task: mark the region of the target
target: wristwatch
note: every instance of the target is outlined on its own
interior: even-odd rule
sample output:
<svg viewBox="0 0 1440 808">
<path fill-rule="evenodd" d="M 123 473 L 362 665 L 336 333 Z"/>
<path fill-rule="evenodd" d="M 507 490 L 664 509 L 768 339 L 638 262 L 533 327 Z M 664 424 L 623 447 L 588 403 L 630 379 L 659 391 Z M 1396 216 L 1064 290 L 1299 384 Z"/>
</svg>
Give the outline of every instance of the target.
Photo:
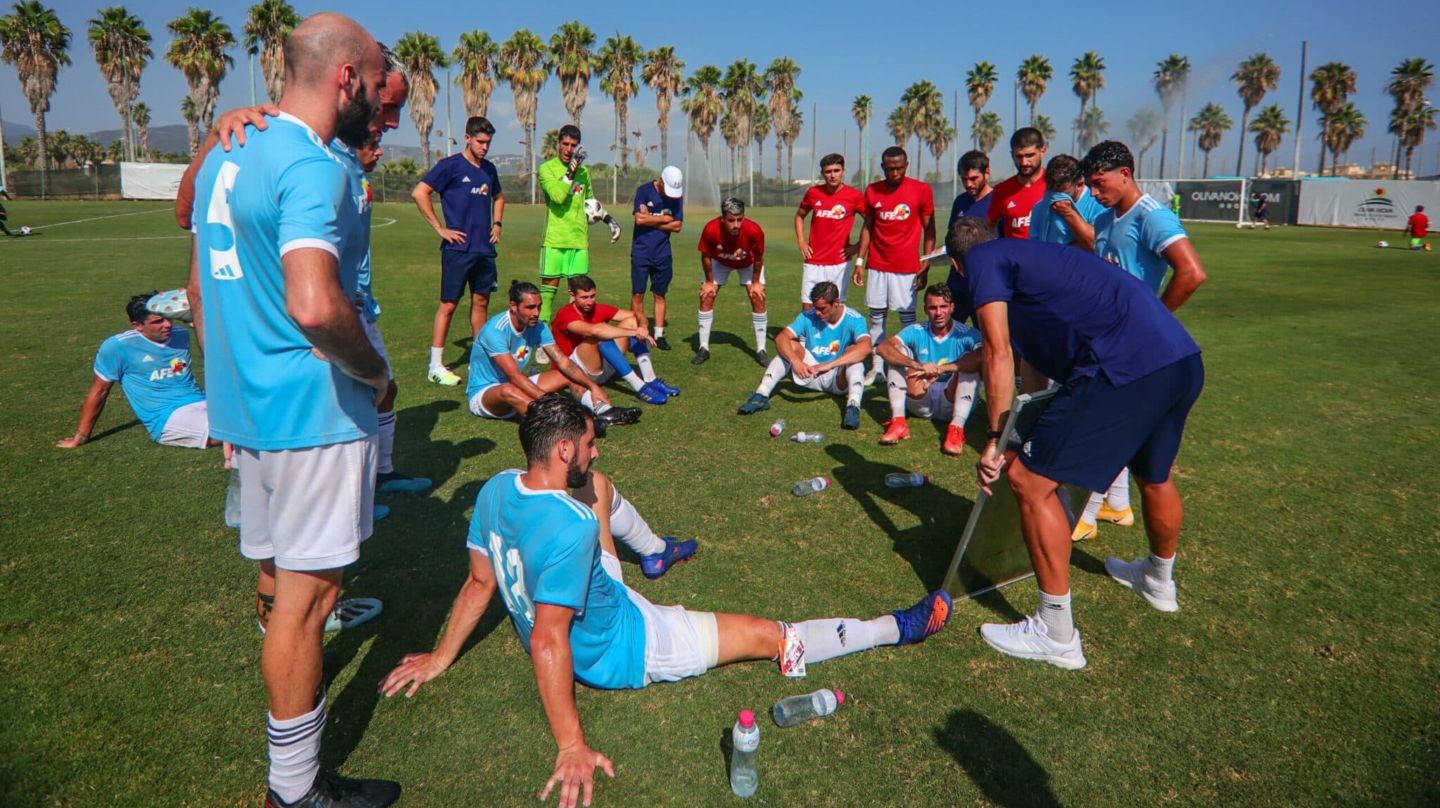
<svg viewBox="0 0 1440 808">
<path fill-rule="evenodd" d="M 987 430 L 986 436 L 987 440 L 999 441 L 1002 436 L 1002 432 L 994 430 Z"/>
</svg>

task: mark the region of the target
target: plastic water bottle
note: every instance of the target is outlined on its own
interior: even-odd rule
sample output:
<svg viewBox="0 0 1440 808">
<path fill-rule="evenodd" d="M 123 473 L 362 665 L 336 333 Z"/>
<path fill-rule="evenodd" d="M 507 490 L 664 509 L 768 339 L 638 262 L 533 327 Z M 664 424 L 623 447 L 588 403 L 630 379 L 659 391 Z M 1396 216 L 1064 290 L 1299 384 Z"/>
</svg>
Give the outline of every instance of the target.
<svg viewBox="0 0 1440 808">
<path fill-rule="evenodd" d="M 777 420 L 770 428 L 770 433 L 772 437 L 777 437 L 783 434 L 787 425 L 785 419 L 782 418 Z"/>
<path fill-rule="evenodd" d="M 802 481 L 798 483 L 793 487 L 792 492 L 796 497 L 802 497 L 825 490 L 829 484 L 829 479 L 822 477 L 817 477 L 811 479 Z"/>
<path fill-rule="evenodd" d="M 789 727 L 798 725 L 814 719 L 832 714 L 845 700 L 843 692 L 821 689 L 810 694 L 794 696 L 780 700 L 772 707 L 772 715 L 776 724 L 781 727 Z"/>
<path fill-rule="evenodd" d="M 928 476 L 918 473 L 907 473 L 895 472 L 886 474 L 885 481 L 886 485 L 891 488 L 918 487 L 925 485 L 928 481 Z"/>
<path fill-rule="evenodd" d="M 823 433 L 815 432 L 807 432 L 801 431 L 792 436 L 791 440 L 798 443 L 821 443 L 824 439 Z"/>
<path fill-rule="evenodd" d="M 241 490 L 240 473 L 236 462 L 229 470 L 229 479 L 225 503 L 225 522 L 228 527 L 239 527 L 241 519 Z"/>
<path fill-rule="evenodd" d="M 742 710 L 732 732 L 733 747 L 730 764 L 730 782 L 733 793 L 742 798 L 750 798 L 758 788 L 758 774 L 757 763 L 760 732 L 752 711 Z"/>
</svg>

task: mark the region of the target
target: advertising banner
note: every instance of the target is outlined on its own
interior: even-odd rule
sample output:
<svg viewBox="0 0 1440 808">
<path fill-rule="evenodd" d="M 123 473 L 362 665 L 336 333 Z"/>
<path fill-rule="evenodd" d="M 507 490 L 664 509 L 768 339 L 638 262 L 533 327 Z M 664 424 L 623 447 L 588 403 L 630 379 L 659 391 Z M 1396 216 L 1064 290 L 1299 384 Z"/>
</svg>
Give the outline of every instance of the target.
<svg viewBox="0 0 1440 808">
<path fill-rule="evenodd" d="M 122 196 L 127 199 L 162 200 L 176 198 L 181 178 L 186 168 L 184 164 L 141 163 L 122 162 L 120 175 Z"/>
<path fill-rule="evenodd" d="M 1248 217 L 1248 210 L 1242 211 L 1242 200 L 1243 184 L 1241 180 L 1182 180 L 1176 182 L 1177 191 L 1181 197 L 1180 219 L 1184 220 L 1233 223 Z"/>
<path fill-rule="evenodd" d="M 1299 194 L 1299 183 L 1293 180 L 1271 179 L 1254 179 L 1247 181 L 1246 191 L 1250 201 L 1250 208 L 1246 211 L 1245 218 L 1248 222 L 1261 193 L 1265 195 L 1268 203 L 1268 222 L 1273 225 L 1285 224 L 1296 225 L 1299 208 L 1298 200 Z"/>
<path fill-rule="evenodd" d="M 1405 228 L 1408 219 L 1418 205 L 1424 205 L 1428 211 L 1440 211 L 1440 182 L 1430 181 L 1323 180 L 1319 181 L 1302 181 L 1298 224 L 1401 230 Z"/>
</svg>

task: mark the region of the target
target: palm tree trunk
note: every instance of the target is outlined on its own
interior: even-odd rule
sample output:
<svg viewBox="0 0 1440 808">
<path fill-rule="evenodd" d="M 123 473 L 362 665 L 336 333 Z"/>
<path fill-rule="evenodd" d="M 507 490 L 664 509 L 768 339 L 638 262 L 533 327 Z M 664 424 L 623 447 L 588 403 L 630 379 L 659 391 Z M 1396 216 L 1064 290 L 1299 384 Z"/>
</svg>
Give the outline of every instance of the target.
<svg viewBox="0 0 1440 808">
<path fill-rule="evenodd" d="M 787 142 L 787 170 L 786 174 L 787 180 L 787 185 L 793 184 L 793 139 Z"/>
<path fill-rule="evenodd" d="M 1242 124 L 1239 131 L 1239 150 L 1238 152 L 1235 175 L 1243 175 L 1243 158 L 1246 140 L 1245 135 L 1248 124 L 1248 116 L 1251 108 L 1247 105 L 1242 115 Z"/>
<path fill-rule="evenodd" d="M 628 174 L 628 100 L 621 100 L 616 105 L 620 129 L 620 140 L 621 174 Z"/>
<path fill-rule="evenodd" d="M 1030 103 L 1030 126 L 1035 127 L 1037 105 L 1038 103 L 1038 98 L 1037 101 Z"/>
<path fill-rule="evenodd" d="M 1324 170 L 1326 151 L 1327 150 L 1324 135 L 1328 130 L 1328 114 L 1323 114 L 1321 119 L 1322 133 L 1322 147 L 1319 151 L 1319 165 L 1317 171 L 1317 176 L 1324 176 Z M 1297 176 L 1298 174 L 1298 166 L 1297 168 Z"/>
<path fill-rule="evenodd" d="M 657 123 L 660 129 L 660 140 L 662 169 L 669 165 L 668 156 L 668 120 L 662 117 Z"/>
<path fill-rule="evenodd" d="M 1202 178 L 1208 178 L 1209 174 L 1208 168 L 1210 156 L 1210 149 L 1204 149 L 1204 162 Z"/>
<path fill-rule="evenodd" d="M 776 160 L 777 160 L 776 171 L 776 177 L 779 181 L 783 176 L 782 153 L 780 146 L 786 139 L 777 137 Z"/>
<path fill-rule="evenodd" d="M 45 126 L 45 116 L 43 111 L 35 114 L 36 122 L 36 136 L 38 159 L 39 166 L 42 174 L 42 183 L 48 184 L 49 159 L 48 136 Z"/>
<path fill-rule="evenodd" d="M 978 129 L 978 121 L 980 113 L 980 108 L 974 108 L 974 117 L 972 127 L 972 147 L 978 150 L 979 146 Z"/>
</svg>

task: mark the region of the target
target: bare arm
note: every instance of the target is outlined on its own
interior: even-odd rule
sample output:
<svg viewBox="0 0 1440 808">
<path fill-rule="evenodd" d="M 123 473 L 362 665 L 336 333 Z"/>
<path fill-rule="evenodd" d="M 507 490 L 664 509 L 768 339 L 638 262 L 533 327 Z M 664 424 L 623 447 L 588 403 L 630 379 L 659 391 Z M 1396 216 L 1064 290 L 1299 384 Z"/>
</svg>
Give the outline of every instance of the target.
<svg viewBox="0 0 1440 808">
<path fill-rule="evenodd" d="M 701 260 L 704 279 L 704 283 L 714 285 L 713 272 L 713 261 L 710 255 L 701 253 Z"/>
<path fill-rule="evenodd" d="M 1174 269 L 1172 277 L 1161 298 L 1163 304 L 1172 312 L 1177 311 L 1206 280 L 1206 274 L 1189 239 L 1182 238 L 1163 251 L 1162 255 Z"/>
<path fill-rule="evenodd" d="M 408 685 L 405 695 L 411 698 L 421 685 L 440 676 L 452 665 L 488 607 L 496 588 L 496 580 L 488 558 L 481 553 L 472 549 L 470 553 L 470 574 L 455 601 L 442 636 L 433 652 L 409 654 L 404 657 L 399 665 L 386 676 L 379 688 L 387 697 L 394 696 Z"/>
<path fill-rule="evenodd" d="M 1051 205 L 1052 212 L 1061 217 L 1070 231 L 1073 238 L 1072 245 L 1089 252 L 1094 252 L 1094 227 L 1083 219 L 1073 203 L 1062 198 Z"/>
<path fill-rule="evenodd" d="M 544 391 L 536 385 L 523 373 L 514 357 L 507 353 L 490 355 L 490 358 L 505 377 L 507 382 L 517 387 L 533 400 L 544 395 Z"/>
<path fill-rule="evenodd" d="M 339 283 L 337 258 L 327 250 L 316 248 L 293 249 L 282 256 L 287 312 L 300 328 L 310 343 L 346 375 L 375 389 L 378 396 L 388 390 L 388 369 L 366 335 L 353 304 Z"/>
<path fill-rule="evenodd" d="M 863 286 L 865 279 L 865 266 L 868 261 L 873 223 L 872 217 L 865 217 L 861 231 L 852 279 L 852 283 L 857 286 Z"/>
<path fill-rule="evenodd" d="M 499 242 L 502 232 L 502 224 L 505 205 L 505 201 L 503 193 L 498 193 L 493 197 L 492 226 L 490 238 L 490 243 L 495 244 Z"/>
<path fill-rule="evenodd" d="M 804 226 L 805 212 L 803 208 L 798 208 L 794 218 L 794 225 L 797 244 L 803 259 L 808 260 L 812 257 L 813 252 L 807 241 L 804 230 Z"/>
<path fill-rule="evenodd" d="M 57 442 L 57 448 L 75 448 L 88 442 L 90 436 L 103 410 L 114 383 L 96 376 L 83 404 L 77 430 L 72 437 Z"/>
<path fill-rule="evenodd" d="M 787 326 L 777 334 L 774 340 L 777 352 L 786 361 L 790 363 L 793 372 L 802 379 L 807 378 L 816 372 L 805 361 L 805 348 Z"/>
<path fill-rule="evenodd" d="M 434 212 L 431 196 L 435 189 L 423 181 L 418 183 L 416 187 L 412 192 L 412 197 L 422 216 L 443 240 L 452 244 L 463 244 L 466 240 L 466 236 L 462 231 L 450 229 L 441 224 Z M 503 203 L 499 208 L 503 210 Z"/>
<path fill-rule="evenodd" d="M 559 803 L 562 808 L 572 808 L 581 796 L 585 805 L 590 805 L 593 787 L 594 768 L 599 767 L 613 778 L 614 774 L 612 762 L 586 745 L 574 697 L 573 659 L 569 639 L 569 631 L 575 610 L 545 603 L 537 603 L 535 620 L 531 635 L 531 656 L 538 691 L 558 750 L 554 772 L 540 796 L 545 800 L 557 782 L 561 784 Z"/>
<path fill-rule="evenodd" d="M 552 344 L 544 348 L 551 359 L 553 368 L 558 371 L 571 383 L 588 390 L 597 402 L 610 403 L 608 397 L 600 386 L 563 354 L 557 346 Z"/>
<path fill-rule="evenodd" d="M 923 241 L 922 254 L 931 254 L 934 250 L 937 238 L 937 232 L 934 214 L 923 217 Z"/>
<path fill-rule="evenodd" d="M 204 328 L 203 301 L 199 281 L 198 256 L 198 241 L 192 236 L 191 241 L 192 249 L 189 279 L 187 285 L 187 300 L 191 309 L 192 321 L 197 342 L 203 357 L 204 351 Z"/>
<path fill-rule="evenodd" d="M 983 339 L 983 376 L 986 392 L 986 406 L 991 434 L 1002 432 L 1013 404 L 1015 367 L 1008 326 L 1008 303 L 996 301 L 981 306 L 976 313 Z M 988 439 L 977 466 L 980 487 L 989 495 L 989 485 L 997 480 L 1006 460 L 998 438 Z"/>
<path fill-rule="evenodd" d="M 834 368 L 842 367 L 861 362 L 872 353 L 872 342 L 868 334 L 859 338 L 855 344 L 850 346 L 837 358 L 815 366 L 814 371 L 819 372 L 824 372 Z"/>
</svg>

